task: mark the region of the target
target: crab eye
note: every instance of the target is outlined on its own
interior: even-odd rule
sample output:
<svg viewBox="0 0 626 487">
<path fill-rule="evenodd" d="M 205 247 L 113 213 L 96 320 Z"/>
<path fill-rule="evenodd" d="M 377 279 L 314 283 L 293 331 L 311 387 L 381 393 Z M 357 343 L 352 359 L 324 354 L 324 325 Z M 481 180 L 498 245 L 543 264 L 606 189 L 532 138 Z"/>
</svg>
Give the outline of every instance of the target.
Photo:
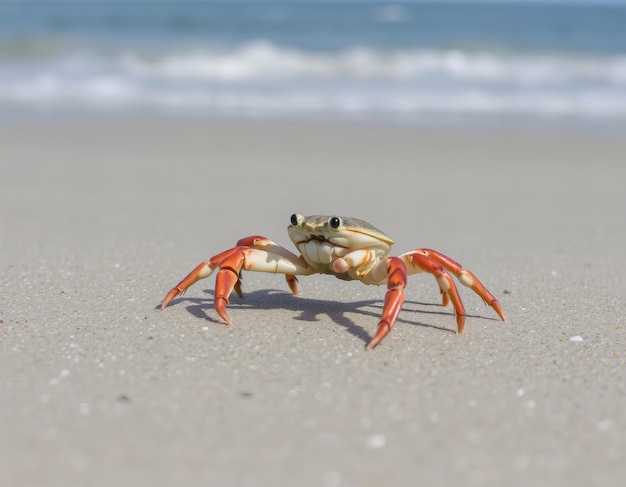
<svg viewBox="0 0 626 487">
<path fill-rule="evenodd" d="M 331 227 L 334 228 L 338 228 L 341 224 L 341 220 L 340 218 L 335 216 L 336 217 L 331 217 L 329 221 Z"/>
<path fill-rule="evenodd" d="M 292 225 L 296 226 L 297 224 L 298 226 L 298 217 L 299 215 L 294 213 L 293 215 L 292 213 L 290 220 Z"/>
</svg>

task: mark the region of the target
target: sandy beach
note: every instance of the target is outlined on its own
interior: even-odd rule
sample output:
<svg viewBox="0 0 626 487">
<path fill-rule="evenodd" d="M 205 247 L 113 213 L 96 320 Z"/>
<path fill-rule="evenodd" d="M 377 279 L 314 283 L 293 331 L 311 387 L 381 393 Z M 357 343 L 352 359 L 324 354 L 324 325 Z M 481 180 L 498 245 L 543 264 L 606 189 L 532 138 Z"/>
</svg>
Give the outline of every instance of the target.
<svg viewBox="0 0 626 487">
<path fill-rule="evenodd" d="M 164 486 L 171 485 L 368 487 L 381 485 L 614 486 L 626 480 L 626 325 L 623 315 L 625 281 L 626 138 L 621 134 L 533 130 L 444 129 L 392 126 L 128 119 L 0 126 L 0 484 L 4 486 Z M 438 249 L 474 272 L 501 302 L 508 320 L 504 323 L 467 288 L 460 289 L 468 314 L 463 335 L 457 335 L 451 308 L 442 308 L 435 280 L 425 274 L 410 277 L 405 305 L 392 332 L 375 350 L 363 348 L 376 329 L 385 289 L 323 276 L 300 278 L 301 297 L 291 296 L 282 276 L 246 272 L 243 301 L 234 296 L 228 309 L 235 325 L 226 327 L 213 308 L 213 277 L 198 283 L 163 311 L 157 309 L 166 292 L 198 263 L 227 248 L 245 235 L 263 234 L 293 250 L 286 231 L 291 213 L 349 215 L 367 220 L 394 238 L 396 255 L 420 246 Z"/>
</svg>

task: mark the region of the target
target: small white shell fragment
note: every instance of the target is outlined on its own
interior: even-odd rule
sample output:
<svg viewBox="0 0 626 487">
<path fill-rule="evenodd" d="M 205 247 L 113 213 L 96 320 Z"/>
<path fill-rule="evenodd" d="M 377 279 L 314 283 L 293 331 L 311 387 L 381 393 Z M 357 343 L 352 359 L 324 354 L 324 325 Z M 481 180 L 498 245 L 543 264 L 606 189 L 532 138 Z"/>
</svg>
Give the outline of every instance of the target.
<svg viewBox="0 0 626 487">
<path fill-rule="evenodd" d="M 385 446 L 387 441 L 385 435 L 381 434 L 373 434 L 368 437 L 366 441 L 366 446 L 371 449 L 379 449 Z"/>
<path fill-rule="evenodd" d="M 570 341 L 575 342 L 582 342 L 583 340 L 583 338 L 579 335 L 575 335 L 577 336 L 571 336 L 569 339 Z"/>
</svg>

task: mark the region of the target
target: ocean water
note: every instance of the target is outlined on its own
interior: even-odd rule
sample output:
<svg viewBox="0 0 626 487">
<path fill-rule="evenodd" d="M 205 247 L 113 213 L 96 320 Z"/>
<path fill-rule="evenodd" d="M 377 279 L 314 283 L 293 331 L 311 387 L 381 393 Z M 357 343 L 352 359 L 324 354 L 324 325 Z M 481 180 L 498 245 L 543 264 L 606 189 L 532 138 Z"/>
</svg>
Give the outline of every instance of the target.
<svg viewBox="0 0 626 487">
<path fill-rule="evenodd" d="M 100 116 L 161 116 L 339 120 L 472 124 L 486 122 L 577 124 L 626 128 L 626 5 L 588 5 L 484 3 L 349 1 L 131 1 L 0 1 L 0 6 L 0 119 L 77 115 Z"/>
</svg>

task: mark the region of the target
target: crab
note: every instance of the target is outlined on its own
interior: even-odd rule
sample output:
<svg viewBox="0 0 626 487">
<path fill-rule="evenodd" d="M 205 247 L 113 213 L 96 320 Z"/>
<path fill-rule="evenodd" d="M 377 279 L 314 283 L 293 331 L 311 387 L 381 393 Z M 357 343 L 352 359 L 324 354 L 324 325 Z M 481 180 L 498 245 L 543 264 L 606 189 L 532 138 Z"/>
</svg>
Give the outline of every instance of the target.
<svg viewBox="0 0 626 487">
<path fill-rule="evenodd" d="M 404 301 L 408 275 L 424 272 L 432 274 L 437 281 L 442 297 L 443 307 L 452 302 L 454 308 L 458 333 L 462 333 L 466 316 L 465 309 L 451 274 L 481 297 L 487 305 L 491 306 L 502 320 L 506 319 L 500 304 L 475 275 L 447 256 L 435 250 L 423 248 L 413 250 L 398 256 L 387 256 L 394 241 L 383 232 L 364 220 L 350 217 L 313 215 L 306 216 L 296 213 L 291 216 L 288 235 L 301 255 L 295 254 L 264 236 L 251 236 L 240 239 L 235 246 L 198 265 L 166 295 L 161 305 L 162 311 L 176 297 L 183 294 L 189 287 L 199 280 L 208 277 L 219 267 L 215 285 L 214 304 L 216 311 L 227 324 L 233 324 L 226 310 L 233 289 L 242 298 L 240 275 L 243 270 L 279 274 L 284 274 L 288 285 L 294 295 L 298 295 L 297 277 L 319 273 L 332 275 L 343 280 L 358 280 L 369 285 L 387 285 L 382 314 L 375 336 L 366 344 L 366 349 L 373 349 L 392 329 Z"/>
</svg>

